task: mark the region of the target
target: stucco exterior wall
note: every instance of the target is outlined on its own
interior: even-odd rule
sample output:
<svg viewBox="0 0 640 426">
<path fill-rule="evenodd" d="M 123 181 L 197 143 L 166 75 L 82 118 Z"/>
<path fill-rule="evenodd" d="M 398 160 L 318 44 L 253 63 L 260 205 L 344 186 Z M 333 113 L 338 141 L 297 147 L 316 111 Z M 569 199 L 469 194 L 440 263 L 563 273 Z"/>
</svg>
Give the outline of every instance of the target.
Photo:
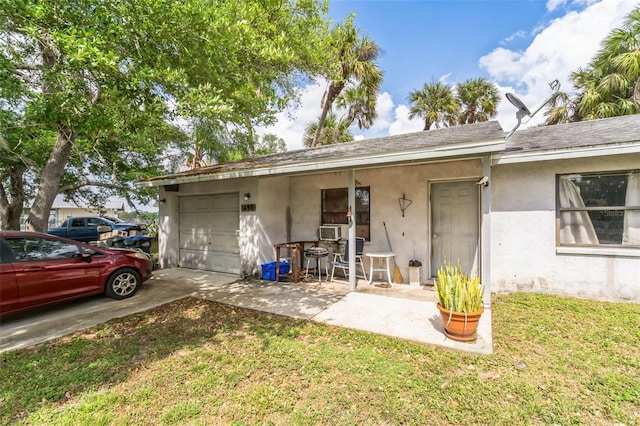
<svg viewBox="0 0 640 426">
<path fill-rule="evenodd" d="M 274 244 L 292 241 L 314 241 L 318 239 L 318 228 L 321 224 L 321 189 L 346 188 L 348 184 L 348 172 L 333 172 L 300 176 L 251 178 L 185 184 L 181 184 L 178 192 L 169 192 L 160 187 L 159 199 L 164 200 L 159 206 L 159 223 L 160 267 L 178 267 L 179 253 L 179 197 L 190 195 L 221 194 L 231 192 L 239 192 L 240 227 L 238 233 L 243 275 L 260 275 L 261 269 L 260 264 L 275 261 Z M 430 242 L 428 194 L 429 182 L 450 180 L 475 179 L 483 175 L 482 159 L 468 159 L 464 160 L 360 170 L 355 172 L 356 186 L 370 186 L 371 196 L 371 241 L 366 242 L 365 251 L 388 251 L 388 246 L 383 221 L 387 228 L 392 247 L 405 282 L 409 279 L 409 260 L 416 259 L 422 262 L 422 283 L 428 282 L 431 275 L 429 257 Z M 412 201 L 403 218 L 398 199 L 404 195 Z M 247 212 L 242 211 L 242 204 L 256 204 L 256 210 Z M 343 238 L 347 238 L 347 228 L 344 224 Z M 252 194 L 249 200 L 243 200 L 246 193 Z"/>
<path fill-rule="evenodd" d="M 491 288 L 495 292 L 529 291 L 616 301 L 621 300 L 640 301 L 640 250 L 607 248 L 591 249 L 556 248 L 556 174 L 636 169 L 640 166 L 640 155 L 623 155 L 539 162 L 497 165 L 492 168 L 491 247 Z"/>
<path fill-rule="evenodd" d="M 242 251 L 243 259 L 249 266 L 248 274 L 260 276 L 261 272 L 260 264 L 276 261 L 274 245 L 287 242 L 287 221 L 290 199 L 290 181 L 288 177 L 269 177 L 260 179 L 256 186 L 258 194 L 257 212 L 248 216 L 241 213 L 241 226 L 245 228 L 241 233 L 251 238 L 250 249 Z"/>
<path fill-rule="evenodd" d="M 396 254 L 396 261 L 406 283 L 409 278 L 409 260 L 416 259 L 422 263 L 422 283 L 428 282 L 430 276 L 429 253 L 430 243 L 428 193 L 429 181 L 438 181 L 468 179 L 476 179 L 481 176 L 483 171 L 481 159 L 463 160 L 359 170 L 355 172 L 356 186 L 369 186 L 371 198 L 371 240 L 365 243 L 365 251 L 385 251 L 389 249 L 383 223 L 386 225 L 393 250 Z M 335 172 L 290 178 L 291 194 L 292 236 L 293 240 L 317 240 L 321 216 L 321 189 L 348 187 L 348 172 Z M 413 201 L 407 209 L 403 218 L 398 199 L 404 196 Z M 346 238 L 346 225 L 344 225 L 342 238 Z"/>
</svg>

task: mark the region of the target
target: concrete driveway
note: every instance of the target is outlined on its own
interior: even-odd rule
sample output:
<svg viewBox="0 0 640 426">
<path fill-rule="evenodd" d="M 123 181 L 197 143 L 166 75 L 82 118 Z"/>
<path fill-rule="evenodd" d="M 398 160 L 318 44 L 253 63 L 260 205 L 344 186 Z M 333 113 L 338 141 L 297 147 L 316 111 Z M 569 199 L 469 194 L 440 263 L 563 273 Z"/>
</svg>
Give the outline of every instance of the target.
<svg viewBox="0 0 640 426">
<path fill-rule="evenodd" d="M 385 290 L 358 284 L 358 292 L 349 292 L 346 285 L 325 282 L 291 283 L 278 283 L 258 280 L 247 282 L 238 280 L 238 276 L 211 272 L 176 268 L 156 271 L 152 279 L 146 282 L 134 297 L 118 301 L 102 296 L 96 296 L 51 307 L 4 318 L 0 324 L 0 352 L 27 347 L 73 333 L 78 330 L 131 314 L 148 310 L 154 307 L 189 296 L 296 318 L 305 319 L 392 336 L 425 344 L 441 346 L 473 353 L 488 354 L 492 352 L 491 309 L 486 309 L 480 321 L 477 341 L 472 343 L 456 342 L 444 337 L 440 317 L 432 297 L 421 290 L 401 285 L 397 288 Z"/>
</svg>

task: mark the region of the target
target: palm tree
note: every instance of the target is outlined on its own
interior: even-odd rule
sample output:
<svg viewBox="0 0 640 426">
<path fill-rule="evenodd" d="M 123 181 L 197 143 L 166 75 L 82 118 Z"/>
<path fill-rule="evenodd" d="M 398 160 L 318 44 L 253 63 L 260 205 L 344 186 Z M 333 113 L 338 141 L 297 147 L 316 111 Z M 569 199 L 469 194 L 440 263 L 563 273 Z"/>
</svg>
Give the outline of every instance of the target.
<svg viewBox="0 0 640 426">
<path fill-rule="evenodd" d="M 349 130 L 350 124 L 349 120 L 339 119 L 334 113 L 329 113 L 324 121 L 322 129 L 318 132 L 318 122 L 313 122 L 308 125 L 305 131 L 304 142 L 306 147 L 320 146 L 353 141 L 353 136 Z M 319 133 L 320 137 L 317 143 L 313 144 L 315 138 Z"/>
<path fill-rule="evenodd" d="M 330 82 L 322 100 L 322 109 L 317 128 L 310 146 L 318 146 L 326 118 L 334 103 L 346 87 L 355 87 L 365 105 L 375 105 L 375 101 L 379 93 L 383 74 L 376 64 L 375 61 L 380 52 L 375 42 L 368 37 L 360 36 L 358 29 L 353 24 L 352 19 L 348 19 L 342 24 L 334 28 L 331 34 L 332 39 L 329 60 L 336 64 L 333 76 L 329 77 Z M 362 125 L 369 125 L 374 116 L 369 114 L 369 120 L 361 120 Z"/>
<path fill-rule="evenodd" d="M 429 130 L 434 126 L 437 128 L 451 126 L 457 124 L 457 115 L 460 108 L 460 104 L 451 87 L 440 81 L 434 81 L 431 83 L 425 83 L 423 90 L 417 90 L 410 93 L 409 98 L 411 105 L 409 118 L 419 117 L 424 118 L 425 122 L 424 131 Z"/>
<path fill-rule="evenodd" d="M 577 109 L 574 100 L 565 92 L 558 91 L 553 94 L 547 103 L 548 107 L 544 114 L 547 118 L 545 122 L 548 125 L 552 125 L 577 121 Z"/>
<path fill-rule="evenodd" d="M 456 90 L 457 96 L 461 106 L 461 110 L 458 116 L 458 124 L 469 124 L 488 121 L 497 115 L 497 106 L 500 100 L 497 86 L 492 82 L 484 78 L 480 77 L 478 78 L 471 78 L 458 85 Z"/>
<path fill-rule="evenodd" d="M 360 129 L 371 127 L 375 118 L 377 117 L 376 104 L 376 98 L 367 95 L 366 88 L 361 86 L 349 88 L 337 98 L 336 103 L 338 107 L 347 110 L 347 119 L 350 125 L 355 121 Z"/>
<path fill-rule="evenodd" d="M 555 124 L 563 114 L 559 114 L 562 109 L 569 110 L 573 107 L 574 112 L 572 117 L 564 118 L 573 121 L 588 120 L 640 113 L 640 6 L 637 6 L 628 16 L 622 27 L 614 30 L 603 40 L 602 47 L 587 67 L 576 70 L 571 75 L 574 85 L 578 90 L 578 94 L 574 98 L 565 98 L 565 104 L 553 105 L 550 111 L 544 113 L 549 117 L 546 124 Z"/>
</svg>

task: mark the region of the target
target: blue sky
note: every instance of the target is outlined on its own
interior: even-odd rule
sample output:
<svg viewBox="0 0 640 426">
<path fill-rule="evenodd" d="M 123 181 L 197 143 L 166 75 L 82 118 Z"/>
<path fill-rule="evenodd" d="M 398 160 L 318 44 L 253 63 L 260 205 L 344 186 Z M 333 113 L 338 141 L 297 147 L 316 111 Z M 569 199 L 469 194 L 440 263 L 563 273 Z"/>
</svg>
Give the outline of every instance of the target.
<svg viewBox="0 0 640 426">
<path fill-rule="evenodd" d="M 377 104 L 378 117 L 373 128 L 363 131 L 356 127 L 352 129 L 357 139 L 385 136 L 422 130 L 423 122 L 417 119 L 408 120 L 408 94 L 433 80 L 442 80 L 452 85 L 473 77 L 484 77 L 496 82 L 502 94 L 512 91 L 534 111 L 552 93 L 547 83 L 559 78 L 562 91 L 573 91 L 568 78 L 571 72 L 587 64 L 600 47 L 601 41 L 611 30 L 620 26 L 629 12 L 640 3 L 634 0 L 329 0 L 329 15 L 335 22 L 342 21 L 346 14 L 356 13 L 355 24 L 379 45 L 383 52 L 377 63 L 384 72 L 382 91 Z M 299 105 L 279 115 L 278 124 L 266 130 L 284 139 L 289 150 L 302 148 L 302 136 L 308 123 L 316 119 L 320 112 L 320 101 L 327 82 L 317 82 L 304 88 Z M 498 120 L 506 131 L 515 126 L 515 109 L 504 99 L 499 106 Z M 544 118 L 541 111 L 528 125 L 535 125 Z"/>
</svg>

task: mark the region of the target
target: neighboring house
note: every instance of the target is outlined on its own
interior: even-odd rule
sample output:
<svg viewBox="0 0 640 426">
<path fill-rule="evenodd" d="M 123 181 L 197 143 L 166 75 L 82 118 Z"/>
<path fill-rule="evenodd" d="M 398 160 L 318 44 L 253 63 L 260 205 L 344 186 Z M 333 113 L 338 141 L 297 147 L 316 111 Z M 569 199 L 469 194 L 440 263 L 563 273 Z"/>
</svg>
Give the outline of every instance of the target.
<svg viewBox="0 0 640 426">
<path fill-rule="evenodd" d="M 85 216 L 96 216 L 100 215 L 105 216 L 117 217 L 118 213 L 125 211 L 125 205 L 124 200 L 107 200 L 102 211 L 92 208 L 87 201 L 78 201 L 77 205 L 73 200 L 66 201 L 63 195 L 58 194 L 56 197 L 50 211 L 49 222 L 49 227 L 54 227 L 58 226 L 66 219 L 70 217 Z M 25 211 L 25 217 L 21 219 L 21 227 L 27 214 Z"/>
<path fill-rule="evenodd" d="M 640 114 L 621 117 L 521 130 L 509 137 L 495 121 L 334 145 L 252 158 L 150 179 L 138 185 L 160 187 L 160 263 L 162 267 L 183 267 L 251 275 L 260 274 L 260 264 L 275 260 L 274 244 L 318 239 L 318 228 L 324 224 L 341 224 L 343 238 L 366 237 L 365 252 L 388 251 L 385 224 L 403 277 L 408 280 L 410 259 L 422 262 L 422 283 L 431 283 L 442 262 L 460 260 L 464 269 L 480 276 L 483 283 L 493 292 L 530 291 L 607 300 L 640 301 Z M 348 212 L 356 225 L 349 229 Z M 488 290 L 484 302 L 491 303 Z"/>
</svg>

